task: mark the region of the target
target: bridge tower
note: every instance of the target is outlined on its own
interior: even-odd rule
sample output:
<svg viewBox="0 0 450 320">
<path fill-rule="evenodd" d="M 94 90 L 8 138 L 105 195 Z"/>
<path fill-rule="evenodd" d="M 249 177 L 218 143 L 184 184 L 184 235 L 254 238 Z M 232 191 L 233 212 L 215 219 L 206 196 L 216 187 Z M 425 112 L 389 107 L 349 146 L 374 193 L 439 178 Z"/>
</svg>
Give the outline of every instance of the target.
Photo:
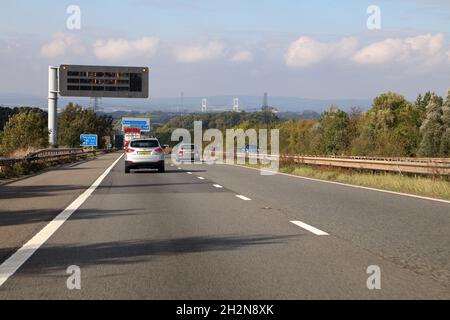
<svg viewBox="0 0 450 320">
<path fill-rule="evenodd" d="M 238 112 L 240 111 L 239 108 L 239 98 L 234 98 L 233 105 L 233 110 L 234 112 Z"/>
<path fill-rule="evenodd" d="M 201 107 L 201 111 L 204 113 L 208 112 L 207 111 L 207 99 L 205 98 L 202 99 Z"/>
</svg>

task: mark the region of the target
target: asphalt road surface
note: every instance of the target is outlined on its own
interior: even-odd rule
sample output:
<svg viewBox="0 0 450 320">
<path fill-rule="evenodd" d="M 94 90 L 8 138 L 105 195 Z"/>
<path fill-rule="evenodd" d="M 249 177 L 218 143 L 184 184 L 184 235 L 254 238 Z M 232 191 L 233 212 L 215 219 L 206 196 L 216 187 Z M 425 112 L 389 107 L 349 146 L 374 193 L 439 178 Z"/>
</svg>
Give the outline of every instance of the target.
<svg viewBox="0 0 450 320">
<path fill-rule="evenodd" d="M 123 159 L 120 159 L 92 194 L 88 194 L 79 207 L 50 234 L 48 239 L 0 286 L 0 299 L 450 299 L 450 204 L 281 175 L 263 177 L 258 170 L 226 165 L 174 165 L 167 161 L 167 173 L 142 172 L 125 175 Z M 117 153 L 102 156 L 95 160 L 56 169 L 0 187 L 0 271 L 5 272 L 5 262 L 95 182 L 121 155 Z M 381 290 L 368 290 L 367 283 L 369 266 L 379 266 L 381 273 Z M 81 290 L 68 290 L 68 266 L 78 266 L 81 271 Z"/>
</svg>

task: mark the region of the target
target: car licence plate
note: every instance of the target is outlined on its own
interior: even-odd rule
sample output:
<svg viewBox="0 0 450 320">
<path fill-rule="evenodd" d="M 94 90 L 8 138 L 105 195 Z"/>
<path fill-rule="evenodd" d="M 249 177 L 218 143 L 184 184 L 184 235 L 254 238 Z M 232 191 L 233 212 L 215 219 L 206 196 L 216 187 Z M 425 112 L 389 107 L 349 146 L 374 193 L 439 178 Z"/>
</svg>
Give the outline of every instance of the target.
<svg viewBox="0 0 450 320">
<path fill-rule="evenodd" d="M 143 156 L 147 156 L 151 155 L 151 152 L 138 152 L 138 155 Z"/>
</svg>

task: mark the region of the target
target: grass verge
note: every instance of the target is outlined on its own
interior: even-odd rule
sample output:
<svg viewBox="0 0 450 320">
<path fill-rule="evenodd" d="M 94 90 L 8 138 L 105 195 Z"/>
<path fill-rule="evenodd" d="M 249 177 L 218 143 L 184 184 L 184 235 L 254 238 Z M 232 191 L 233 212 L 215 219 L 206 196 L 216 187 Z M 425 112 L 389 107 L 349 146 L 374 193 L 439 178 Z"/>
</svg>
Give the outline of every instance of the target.
<svg viewBox="0 0 450 320">
<path fill-rule="evenodd" d="M 403 175 L 385 172 L 369 172 L 347 169 L 324 167 L 305 165 L 280 164 L 280 172 L 299 176 L 360 186 L 410 194 L 446 200 L 450 200 L 450 182 L 449 177 L 431 177 L 421 176 Z"/>
<path fill-rule="evenodd" d="M 38 172 L 47 168 L 56 166 L 64 164 L 78 161 L 78 159 L 62 159 L 57 161 L 37 162 L 27 162 L 17 163 L 10 166 L 6 166 L 1 168 L 0 173 L 0 179 L 8 179 L 17 178 L 38 173 Z"/>
<path fill-rule="evenodd" d="M 52 161 L 45 161 L 23 162 L 19 162 L 9 166 L 0 167 L 0 179 L 6 179 L 17 178 L 37 173 L 42 170 L 48 168 L 80 161 L 93 157 L 93 155 L 83 155 L 81 156 L 77 156 L 62 158 L 58 160 Z"/>
</svg>

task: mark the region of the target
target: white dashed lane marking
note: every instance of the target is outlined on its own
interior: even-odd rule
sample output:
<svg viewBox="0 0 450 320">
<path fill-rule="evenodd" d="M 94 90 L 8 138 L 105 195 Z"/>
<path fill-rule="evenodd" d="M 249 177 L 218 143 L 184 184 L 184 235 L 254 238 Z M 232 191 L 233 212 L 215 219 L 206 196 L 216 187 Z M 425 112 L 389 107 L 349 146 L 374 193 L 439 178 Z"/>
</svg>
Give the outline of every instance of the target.
<svg viewBox="0 0 450 320">
<path fill-rule="evenodd" d="M 328 236 L 329 234 L 323 231 L 309 225 L 300 221 L 292 221 L 290 222 L 310 232 L 319 236 Z"/>
</svg>

